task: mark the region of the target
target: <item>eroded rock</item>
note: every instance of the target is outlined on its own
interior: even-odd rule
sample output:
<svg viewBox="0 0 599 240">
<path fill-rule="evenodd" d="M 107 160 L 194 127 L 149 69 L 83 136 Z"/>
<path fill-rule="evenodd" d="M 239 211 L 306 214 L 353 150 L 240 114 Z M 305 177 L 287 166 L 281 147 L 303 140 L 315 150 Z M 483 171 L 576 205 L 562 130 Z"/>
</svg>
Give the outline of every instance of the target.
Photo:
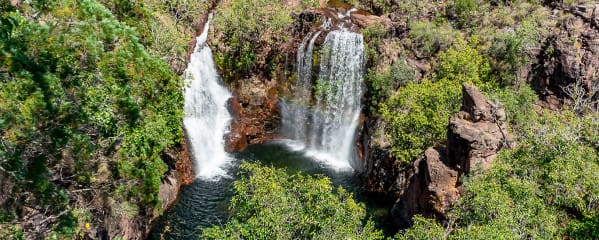
<svg viewBox="0 0 599 240">
<path fill-rule="evenodd" d="M 585 97 L 598 99 L 597 93 L 599 89 L 599 4 L 577 5 L 569 9 L 563 9 L 564 18 L 561 25 L 553 31 L 551 36 L 547 38 L 538 57 L 538 63 L 533 67 L 534 73 L 532 77 L 533 84 L 548 108 L 556 110 L 565 104 L 571 106 L 575 104 L 573 96 L 581 93 L 573 94 L 572 90 L 582 90 L 591 95 Z"/>
<path fill-rule="evenodd" d="M 448 137 L 446 147 L 437 146 L 427 149 L 422 158 L 414 162 L 412 169 L 405 172 L 399 198 L 394 207 L 393 213 L 400 227 L 407 227 L 413 215 L 421 214 L 427 217 L 435 217 L 439 219 L 444 219 L 447 212 L 460 196 L 461 192 L 460 176 L 468 174 L 478 174 L 487 170 L 500 150 L 511 145 L 511 141 L 505 126 L 506 114 L 500 103 L 488 101 L 477 88 L 466 83 L 463 87 L 463 102 L 460 112 L 451 117 L 448 127 Z"/>
</svg>

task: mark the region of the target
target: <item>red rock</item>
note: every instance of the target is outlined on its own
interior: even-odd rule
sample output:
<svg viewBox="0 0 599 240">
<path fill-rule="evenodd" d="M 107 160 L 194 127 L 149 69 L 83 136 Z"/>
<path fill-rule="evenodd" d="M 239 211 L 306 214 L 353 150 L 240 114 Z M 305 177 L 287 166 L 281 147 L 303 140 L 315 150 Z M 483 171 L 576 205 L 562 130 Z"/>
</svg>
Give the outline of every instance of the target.
<svg viewBox="0 0 599 240">
<path fill-rule="evenodd" d="M 444 219 L 447 212 L 460 196 L 460 176 L 468 174 L 479 174 L 489 168 L 497 153 L 502 149 L 511 145 L 511 139 L 506 130 L 504 122 L 506 118 L 504 109 L 501 104 L 488 101 L 476 87 L 465 84 L 463 88 L 463 104 L 460 112 L 452 117 L 448 126 L 447 141 L 446 147 L 432 147 L 426 150 L 423 157 L 414 163 L 412 170 L 405 171 L 402 179 L 408 179 L 401 182 L 400 197 L 394 208 L 395 216 L 403 227 L 407 226 L 412 216 L 418 214 L 430 217 L 434 216 L 440 219 Z"/>
</svg>

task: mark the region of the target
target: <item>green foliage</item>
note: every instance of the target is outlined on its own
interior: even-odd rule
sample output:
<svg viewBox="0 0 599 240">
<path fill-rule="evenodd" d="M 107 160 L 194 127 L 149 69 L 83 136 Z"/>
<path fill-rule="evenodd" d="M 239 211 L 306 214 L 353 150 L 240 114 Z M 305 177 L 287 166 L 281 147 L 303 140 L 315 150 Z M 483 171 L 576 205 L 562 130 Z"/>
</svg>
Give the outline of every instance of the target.
<svg viewBox="0 0 599 240">
<path fill-rule="evenodd" d="M 446 137 L 446 128 L 449 117 L 458 110 L 461 102 L 461 83 L 453 81 L 444 78 L 435 82 L 425 80 L 421 83 L 410 83 L 406 86 L 400 89 L 398 94 L 392 97 L 386 102 L 381 104 L 380 111 L 383 118 L 390 126 L 386 133 L 392 141 L 392 149 L 394 154 L 397 159 L 403 162 L 409 162 L 414 160 L 418 155 L 422 154 L 427 147 L 432 146 L 435 141 L 445 139 Z"/>
<path fill-rule="evenodd" d="M 367 59 L 367 62 L 372 63 L 377 63 L 379 54 L 377 50 L 381 47 L 382 41 L 387 34 L 383 24 L 379 23 L 375 23 L 366 27 L 361 30 L 365 41 L 365 51 Z"/>
<path fill-rule="evenodd" d="M 459 36 L 458 32 L 454 31 L 452 27 L 446 22 L 437 23 L 433 22 L 419 21 L 409 25 L 410 31 L 409 36 L 412 43 L 412 48 L 416 55 L 420 57 L 430 57 L 438 52 L 449 48 Z"/>
<path fill-rule="evenodd" d="M 487 1 L 475 0 L 455 0 L 449 9 L 451 15 L 455 15 L 457 18 L 457 22 L 460 27 L 465 27 L 469 26 L 474 19 L 475 19 L 476 15 L 481 13 L 483 7 Z"/>
<path fill-rule="evenodd" d="M 415 215 L 412 219 L 414 225 L 410 228 L 402 230 L 395 235 L 394 239 L 401 240 L 436 240 L 445 239 L 445 230 L 438 223 L 431 219 L 427 219 L 419 215 Z"/>
<path fill-rule="evenodd" d="M 444 78 L 461 83 L 465 82 L 469 82 L 480 85 L 489 79 L 490 67 L 488 61 L 475 49 L 474 49 L 464 42 L 460 40 L 451 48 L 439 55 L 439 66 L 437 66 L 435 78 L 440 80 Z"/>
<path fill-rule="evenodd" d="M 537 116 L 532 110 L 530 121 L 521 122 L 517 137 L 519 145 L 516 149 L 502 151 L 489 172 L 479 176 L 466 178 L 463 186 L 464 194 L 449 215 L 451 233 L 442 239 L 553 239 L 560 238 L 593 239 L 598 237 L 597 224 L 599 217 L 599 188 L 596 183 L 599 182 L 599 155 L 597 151 L 599 144 L 596 138 L 586 138 L 591 135 L 595 136 L 599 134 L 598 113 L 580 118 L 571 112 L 555 113 L 544 112 Z M 441 232 L 441 228 L 435 223 L 415 218 L 415 226 L 403 232 L 409 236 L 424 236 L 429 233 Z"/>
<path fill-rule="evenodd" d="M 528 122 L 536 120 L 536 114 L 530 114 L 535 111 L 534 106 L 539 99 L 533 89 L 529 85 L 525 85 L 516 90 L 509 87 L 495 88 L 491 90 L 491 99 L 496 100 L 502 104 L 505 108 L 508 120 L 508 121 L 514 130 L 518 130 L 522 126 L 528 124 Z"/>
<path fill-rule="evenodd" d="M 415 80 L 415 70 L 406 63 L 404 58 L 382 70 L 370 69 L 366 76 L 366 81 L 369 87 L 369 92 L 371 95 L 373 105 L 375 105 L 380 101 L 387 99 L 393 92 L 401 86 L 405 86 Z"/>
<path fill-rule="evenodd" d="M 267 46 L 277 46 L 286 41 L 284 30 L 292 24 L 291 10 L 279 1 L 275 0 L 258 0 L 254 1 L 236 0 L 232 0 L 218 6 L 215 13 L 214 37 L 208 38 L 210 42 L 217 46 L 215 53 L 215 62 L 226 82 L 231 82 L 255 69 L 256 64 L 268 65 L 267 59 L 279 53 Z M 267 57 L 264 59 L 259 59 L 259 57 Z"/>
<path fill-rule="evenodd" d="M 222 226 L 217 226 L 203 229 L 201 239 L 382 239 L 382 233 L 374 229 L 373 221 L 366 220 L 366 213 L 364 205 L 353 200 L 353 195 L 340 187 L 334 191 L 331 182 L 328 178 L 307 176 L 300 174 L 288 175 L 284 170 L 260 166 L 255 164 L 243 163 L 240 169 L 241 178 L 234 183 L 235 194 L 232 199 L 230 207 L 231 215 L 229 222 Z"/>
<path fill-rule="evenodd" d="M 124 184 L 131 188 L 139 188 L 143 194 L 138 195 L 130 194 L 121 197 L 137 199 L 144 206 L 154 207 L 158 204 L 156 197 L 161 177 L 167 168 L 160 158 L 161 153 L 181 139 L 181 80 L 164 61 L 148 54 L 135 29 L 117 20 L 109 10 L 93 0 L 76 1 L 65 0 L 43 5 L 44 9 L 36 19 L 29 19 L 18 10 L 1 13 L 0 42 L 0 127 L 0 170 L 14 177 L 23 191 L 33 191 L 40 204 L 52 206 L 46 214 L 56 214 L 65 209 L 70 213 L 60 215 L 60 223 L 56 227 L 58 237 L 62 234 L 72 235 L 76 226 L 69 207 L 71 199 L 62 187 L 49 178 L 59 179 L 72 175 L 77 176 L 79 186 L 87 187 L 94 182 L 95 168 L 98 159 L 105 157 L 118 158 L 119 163 L 127 162 L 130 169 L 116 167 L 115 184 Z M 25 3 L 22 10 L 26 12 L 29 6 Z"/>
<path fill-rule="evenodd" d="M 521 66 L 526 64 L 531 60 L 529 55 L 527 53 L 527 49 L 533 48 L 539 44 L 540 35 L 543 34 L 539 30 L 540 28 L 531 20 L 526 20 L 521 23 L 521 25 L 512 32 L 502 33 L 497 36 L 490 50 L 490 54 L 496 62 L 493 66 L 495 71 L 499 76 L 499 78 L 504 85 L 509 85 L 515 80 L 513 76 L 517 76 L 517 72 Z"/>
</svg>

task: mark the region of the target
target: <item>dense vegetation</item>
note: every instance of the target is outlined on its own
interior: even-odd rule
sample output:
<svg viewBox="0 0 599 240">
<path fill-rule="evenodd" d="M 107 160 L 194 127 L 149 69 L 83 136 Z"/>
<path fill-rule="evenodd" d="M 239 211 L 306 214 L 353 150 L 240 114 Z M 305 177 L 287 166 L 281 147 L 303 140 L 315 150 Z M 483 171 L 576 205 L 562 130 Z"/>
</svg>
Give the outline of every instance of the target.
<svg viewBox="0 0 599 240">
<path fill-rule="evenodd" d="M 372 95 L 378 107 L 370 110 L 382 117 L 388 124 L 387 136 L 391 139 L 391 149 L 400 161 L 411 162 L 428 147 L 445 138 L 447 119 L 456 112 L 460 102 L 460 82 L 470 82 L 480 87 L 492 99 L 498 100 L 505 105 L 512 130 L 518 143 L 515 149 L 503 151 L 489 172 L 480 176 L 463 179 L 464 194 L 443 224 L 416 216 L 413 227 L 399 232 L 395 239 L 452 239 L 597 238 L 598 202 L 599 192 L 596 187 L 599 182 L 597 172 L 599 153 L 597 112 L 577 111 L 578 115 L 568 110 L 553 112 L 539 110 L 535 93 L 521 77 L 521 69 L 530 66 L 532 54 L 540 45 L 547 32 L 556 23 L 548 18 L 548 10 L 538 2 L 513 1 L 508 4 L 464 0 L 450 3 L 445 13 L 435 13 L 430 21 L 419 19 L 412 16 L 426 16 L 433 7 L 418 8 L 423 3 L 405 4 L 394 10 L 388 5 L 385 11 L 405 11 L 410 30 L 408 39 L 398 40 L 389 36 L 370 34 L 377 31 L 369 30 L 365 32 L 373 45 L 372 69 L 388 64 L 389 51 L 381 42 L 396 42 L 404 51 L 401 60 L 409 57 L 430 59 L 432 70 L 424 79 L 413 83 L 386 83 L 395 79 L 369 75 L 369 87 L 376 90 L 381 85 L 395 86 L 396 91 L 383 95 Z M 509 25 L 513 31 L 503 31 Z"/>
<path fill-rule="evenodd" d="M 441 4 L 435 1 L 378 1 L 344 1 L 346 3 L 406 24 L 390 31 L 381 23 L 375 23 L 363 29 L 367 45 L 368 70 L 367 74 L 368 100 L 367 112 L 382 119 L 386 126 L 380 133 L 386 139 L 395 158 L 407 165 L 419 157 L 427 147 L 444 142 L 448 118 L 457 112 L 461 102 L 461 83 L 468 82 L 477 85 L 492 100 L 499 100 L 506 108 L 510 130 L 514 135 L 516 144 L 514 149 L 502 152 L 489 172 L 480 176 L 463 178 L 463 197 L 442 223 L 416 216 L 413 227 L 396 234 L 397 239 L 451 239 L 597 238 L 599 192 L 595 187 L 599 181 L 596 171 L 598 166 L 598 116 L 589 105 L 578 110 L 545 111 L 539 105 L 537 96 L 526 76 L 543 44 L 551 33 L 546 30 L 557 28 L 572 18 L 572 14 L 564 11 L 552 16 L 551 8 L 567 9 L 590 1 L 565 1 L 561 3 L 544 3 L 540 1 L 503 1 L 457 0 Z M 245 224 L 248 218 L 259 218 L 260 214 L 235 220 L 219 231 L 229 230 L 229 234 L 252 225 Z M 243 21 L 255 22 L 262 18 L 252 15 Z M 241 52 L 244 48 L 236 47 L 225 52 Z M 265 226 L 254 226 L 251 231 L 259 231 Z M 277 21 L 272 26 L 280 27 L 285 21 Z M 233 211 L 249 212 L 237 208 L 234 202 Z M 292 211 L 286 217 L 301 215 Z M 247 38 L 254 43 L 262 42 Z M 248 192 L 237 192 L 242 196 Z"/>
<path fill-rule="evenodd" d="M 599 193 L 598 183 L 599 177 L 599 146 L 598 113 L 581 118 L 569 112 L 557 114 L 544 112 L 537 115 L 533 112 L 518 130 L 519 147 L 512 150 L 504 151 L 487 174 L 465 180 L 465 194 L 449 215 L 450 220 L 444 227 L 435 221 L 417 217 L 413 228 L 405 230 L 398 235 L 397 239 L 429 239 L 433 236 L 438 239 L 521 239 L 525 238 L 548 239 L 568 237 L 578 239 L 595 239 L 599 237 L 598 229 L 599 207 L 597 200 Z"/>
<path fill-rule="evenodd" d="M 209 7 L 208 1 L 35 0 L 31 1 L 0 1 L 0 183 L 0 235 L 23 239 L 24 212 L 43 212 L 45 219 L 37 223 L 51 230 L 50 238 L 82 238 L 85 230 L 103 221 L 105 215 L 129 219 L 154 214 L 160 203 L 157 194 L 160 183 L 169 166 L 163 160 L 165 153 L 181 142 L 181 77 L 186 61 L 187 45 Z M 526 75 L 551 31 L 568 24 L 573 15 L 563 10 L 589 1 L 486 1 L 482 0 L 430 1 L 351 0 L 346 3 L 394 20 L 398 24 L 391 27 L 376 23 L 362 29 L 367 45 L 367 114 L 382 121 L 385 128 L 379 131 L 399 165 L 409 165 L 427 148 L 446 139 L 447 120 L 460 106 L 461 84 L 467 81 L 476 85 L 491 99 L 501 101 L 508 113 L 509 127 L 515 138 L 515 148 L 502 152 L 486 174 L 463 177 L 463 196 L 443 221 L 414 216 L 413 227 L 398 232 L 394 239 L 508 239 L 599 238 L 599 116 L 591 102 L 582 102 L 573 106 L 564 105 L 559 111 L 544 110 Z M 382 239 L 381 232 L 374 227 L 362 204 L 341 188 L 334 189 L 328 179 L 297 174 L 289 175 L 282 170 L 248 164 L 241 166 L 241 180 L 235 182 L 230 221 L 224 225 L 203 229 L 202 239 L 231 239 Z M 256 75 L 276 78 L 286 66 L 283 54 L 290 45 L 297 10 L 318 5 L 316 0 L 288 1 L 266 0 L 229 0 L 216 5 L 210 40 L 216 63 L 226 82 L 233 84 Z M 572 46 L 580 49 L 583 43 L 572 35 Z"/>
<path fill-rule="evenodd" d="M 182 94 L 180 77 L 173 71 L 184 59 L 186 41 L 190 38 L 173 26 L 167 28 L 178 34 L 166 40 L 151 34 L 168 27 L 150 19 L 160 14 L 156 5 L 124 1 L 103 1 L 111 10 L 95 0 L 34 1 L 22 3 L 17 8 L 8 1 L 0 2 L 0 143 L 0 174 L 3 179 L 5 191 L 12 192 L 0 208 L 0 232 L 8 231 L 21 232 L 18 228 L 20 209 L 31 208 L 46 212 L 46 222 L 52 225 L 52 236 L 70 238 L 89 228 L 90 223 L 98 222 L 92 212 L 98 212 L 92 201 L 96 197 L 109 197 L 113 215 L 125 214 L 133 217 L 151 213 L 160 203 L 157 198 L 158 188 L 168 167 L 161 157 L 166 151 L 181 141 Z M 144 28 L 135 28 L 125 22 L 133 23 Z M 175 47 L 165 45 L 175 39 Z"/>
<path fill-rule="evenodd" d="M 215 226 L 211 228 L 203 229 L 201 239 L 382 239 L 382 233 L 374 228 L 374 223 L 367 219 L 364 204 L 355 202 L 351 193 L 340 187 L 333 189 L 331 182 L 328 178 L 320 176 L 307 176 L 300 173 L 290 175 L 283 170 L 253 164 L 245 163 L 240 166 L 240 179 L 234 183 L 235 194 L 231 201 L 230 209 L 231 213 L 229 221 L 223 226 Z"/>
</svg>

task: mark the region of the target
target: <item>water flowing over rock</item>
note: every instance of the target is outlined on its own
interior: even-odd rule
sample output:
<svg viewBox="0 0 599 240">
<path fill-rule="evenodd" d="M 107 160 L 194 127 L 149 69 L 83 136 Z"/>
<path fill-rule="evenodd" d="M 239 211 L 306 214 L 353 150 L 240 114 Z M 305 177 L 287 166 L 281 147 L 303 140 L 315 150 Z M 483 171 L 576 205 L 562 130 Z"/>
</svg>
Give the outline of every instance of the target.
<svg viewBox="0 0 599 240">
<path fill-rule="evenodd" d="M 302 41 L 298 49 L 297 56 L 297 82 L 292 86 L 293 96 L 292 102 L 283 102 L 281 103 L 283 115 L 282 124 L 283 130 L 289 138 L 298 140 L 301 139 L 307 139 L 308 116 L 309 110 L 308 105 L 310 104 L 312 93 L 312 79 L 313 63 L 312 54 L 313 56 L 314 43 L 323 30 L 320 30 L 313 34 L 308 34 Z"/>
<path fill-rule="evenodd" d="M 361 99 L 363 92 L 364 66 L 365 59 L 363 38 L 361 34 L 351 31 L 351 24 L 350 15 L 353 10 L 349 10 L 344 13 L 338 13 L 338 17 L 346 20 L 333 23 L 327 17 L 319 29 L 307 35 L 300 44 L 297 55 L 297 80 L 291 88 L 291 95 L 292 99 L 281 103 L 282 125 L 283 135 L 294 141 L 289 144 L 298 149 L 305 150 L 308 155 L 313 157 L 336 169 L 351 169 L 356 158 L 355 139 L 355 134 L 361 110 Z M 320 70 L 315 80 L 313 72 L 313 57 L 314 45 L 319 36 L 325 31 L 329 31 L 320 50 L 320 55 L 318 59 Z"/>
<path fill-rule="evenodd" d="M 310 147 L 318 152 L 323 153 L 328 163 L 338 167 L 350 167 L 350 163 L 355 159 L 355 133 L 361 109 L 360 101 L 363 91 L 362 87 L 364 75 L 364 47 L 362 35 L 344 30 L 337 30 L 329 33 L 325 41 L 321 56 L 320 72 L 316 86 L 316 106 L 312 121 L 310 132 Z"/>
<path fill-rule="evenodd" d="M 231 159 L 225 151 L 224 141 L 223 136 L 228 130 L 231 117 L 227 107 L 227 102 L 232 96 L 228 89 L 220 84 L 221 80 L 214 63 L 211 50 L 206 44 L 210 20 L 208 20 L 201 35 L 197 37 L 197 40 L 194 52 L 191 56 L 189 64 L 186 70 L 186 79 L 184 111 L 185 115 L 183 121 L 192 156 L 195 161 L 196 174 L 200 177 L 211 178 L 226 174 L 224 168 Z"/>
</svg>

